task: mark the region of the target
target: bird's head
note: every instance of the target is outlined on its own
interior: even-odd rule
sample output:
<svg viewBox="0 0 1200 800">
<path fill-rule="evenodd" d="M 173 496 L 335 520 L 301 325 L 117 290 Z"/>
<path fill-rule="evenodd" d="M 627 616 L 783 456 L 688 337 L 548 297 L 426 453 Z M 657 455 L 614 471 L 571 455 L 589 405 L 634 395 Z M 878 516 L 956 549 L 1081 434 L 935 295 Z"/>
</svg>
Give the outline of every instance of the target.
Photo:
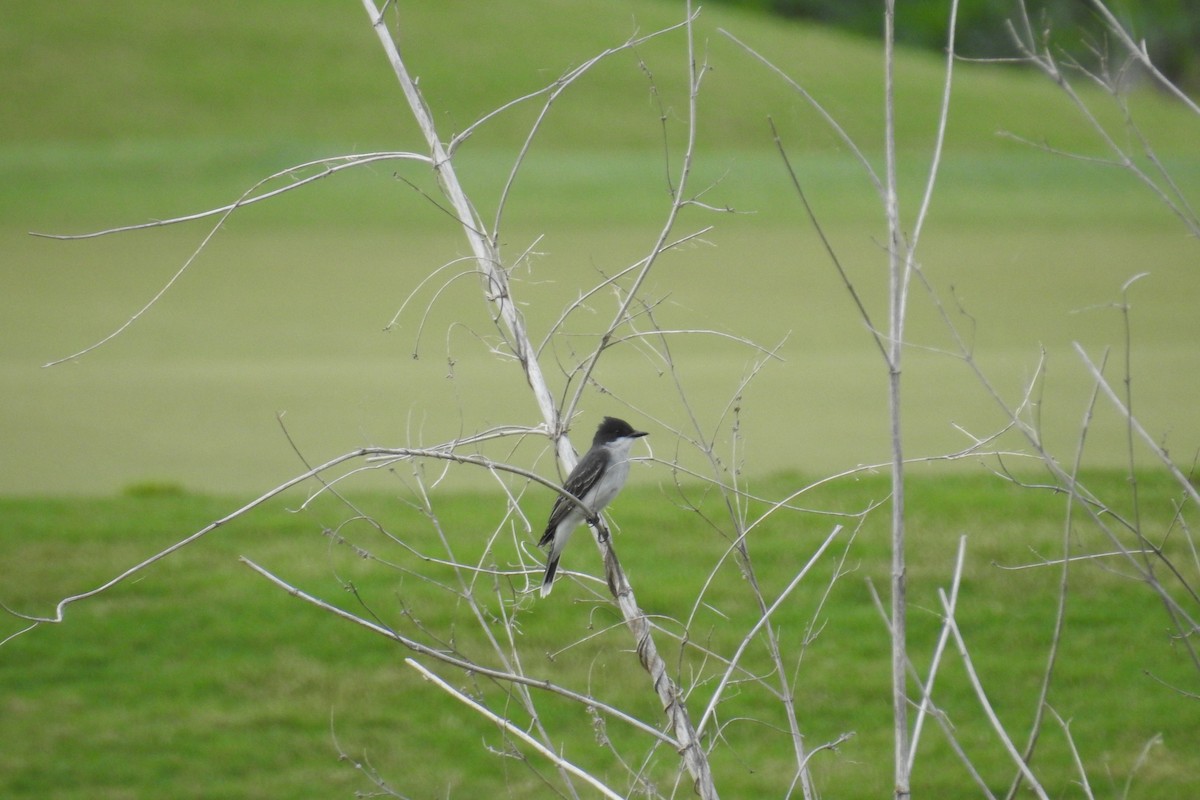
<svg viewBox="0 0 1200 800">
<path fill-rule="evenodd" d="M 612 443 L 620 439 L 634 439 L 648 435 L 647 432 L 637 431 L 627 422 L 621 419 L 613 417 L 605 417 L 598 427 L 593 440 L 593 446 L 600 446 Z"/>
</svg>

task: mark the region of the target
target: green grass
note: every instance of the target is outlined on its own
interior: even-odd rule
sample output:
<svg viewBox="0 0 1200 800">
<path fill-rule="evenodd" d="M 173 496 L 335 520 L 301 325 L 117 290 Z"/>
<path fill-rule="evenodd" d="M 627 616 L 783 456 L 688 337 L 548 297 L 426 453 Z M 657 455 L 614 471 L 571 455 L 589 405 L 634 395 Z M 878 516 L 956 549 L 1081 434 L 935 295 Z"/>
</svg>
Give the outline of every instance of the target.
<svg viewBox="0 0 1200 800">
<path fill-rule="evenodd" d="M 0 134 L 0 379 L 5 387 L 0 436 L 14 455 L 0 461 L 0 493 L 102 493 L 145 480 L 178 483 L 193 491 L 236 492 L 273 485 L 299 467 L 274 418 L 280 412 L 307 458 L 324 458 L 365 443 L 427 442 L 492 423 L 533 419 L 522 377 L 490 353 L 491 323 L 472 280 L 453 281 L 422 325 L 439 280 L 424 287 L 390 336 L 379 333 L 422 280 L 466 251 L 454 224 L 395 175 L 432 191 L 430 180 L 410 165 L 379 165 L 240 212 L 171 292 L 124 335 L 74 365 L 39 368 L 107 335 L 138 309 L 190 255 L 208 228 L 204 224 L 74 243 L 30 239 L 27 230 L 73 232 L 176 215 L 228 202 L 273 171 L 324 155 L 420 146 L 360 9 L 300 2 L 150 10 L 124 3 L 24 6 L 5 25 L 0 100 L 15 109 Z M 765 118 L 774 118 L 813 204 L 878 326 L 887 318 L 880 204 L 867 178 L 812 110 L 718 30 L 731 30 L 797 78 L 836 115 L 882 172 L 879 44 L 728 9 L 704 8 L 696 32 L 708 63 L 693 184 L 706 202 L 745 213 L 731 216 L 687 210 L 677 233 L 716 226 L 703 240 L 661 260 L 644 289 L 663 324 L 682 329 L 707 327 L 785 346 L 745 395 L 750 471 L 832 471 L 883 459 L 884 367 L 802 211 L 771 142 Z M 1200 431 L 1185 399 L 1200 393 L 1193 244 L 1155 198 L 1121 173 L 1046 155 L 995 136 L 1007 130 L 1069 150 L 1098 154 L 1098 141 L 1050 83 L 1031 73 L 985 65 L 960 64 L 945 159 L 920 257 L 930 283 L 971 336 L 977 358 L 1012 403 L 1046 348 L 1047 376 L 1041 410 L 1046 439 L 1069 458 L 1091 384 L 1070 346 L 1076 339 L 1096 353 L 1125 339 L 1112 304 L 1131 275 L 1151 272 L 1132 292 L 1136 410 L 1181 459 L 1195 450 Z M 612 57 L 561 97 L 530 153 L 507 207 L 501 237 L 512 260 L 536 242 L 534 258 L 514 272 L 519 298 L 537 340 L 583 287 L 645 255 L 668 206 L 661 113 L 677 167 L 684 106 L 682 36 L 675 33 Z M 547 2 L 523 4 L 523 10 L 413 5 L 400 15 L 401 42 L 447 134 L 629 36 L 678 21 L 682 7 L 670 2 Z M 915 292 L 910 311 L 908 452 L 925 457 L 966 444 L 956 425 L 983 436 L 1005 422 L 958 360 L 931 355 L 951 345 L 925 294 Z M 897 62 L 902 199 L 909 220 L 920 196 L 939 94 L 941 60 L 926 53 L 901 51 Z M 710 429 L 751 366 L 753 352 L 708 339 L 675 345 L 680 375 Z M 487 219 L 535 110 L 520 107 L 488 124 L 459 151 L 459 168 Z M 621 401 L 672 424 L 686 414 L 655 361 L 627 342 L 609 353 L 598 377 Z M 1138 118 L 1187 192 L 1200 178 L 1193 147 L 1196 120 L 1152 92 L 1133 96 Z M 1128 459 L 1121 426 L 1104 417 L 1090 433 L 1089 464 L 1115 467 Z M 601 331 L 615 308 L 606 294 L 570 321 L 576 338 Z M 568 391 L 558 367 L 584 339 L 555 342 L 545 359 L 556 392 Z M 584 412 L 609 412 L 613 398 L 589 392 Z"/>
<path fill-rule="evenodd" d="M 223 0 L 184 12 L 168 8 L 146 10 L 132 0 L 97 4 L 70 0 L 52 10 L 29 5 L 9 14 L 4 37 L 5 96 L 24 111 L 7 119 L 3 139 L 13 142 L 145 142 L 198 139 L 273 142 L 278 150 L 323 141 L 365 149 L 413 135 L 415 128 L 402 111 L 400 94 L 360 7 L 331 6 L 318 0 L 260 4 L 251 9 Z M 624 41 L 680 22 L 684 4 L 668 0 L 626 0 L 622 2 L 525 0 L 518 15 L 506 9 L 413 5 L 389 20 L 442 125 L 455 132 L 507 100 L 544 86 L 584 60 Z M 781 124 L 802 123 L 809 145 L 827 145 L 833 138 L 796 103 L 784 103 L 795 95 L 718 30 L 730 30 L 798 80 L 872 150 L 882 121 L 881 54 L 878 42 L 736 9 L 704 6 L 696 25 L 699 54 L 713 67 L 702 92 L 703 140 L 727 146 L 764 140 L 764 114 L 773 113 Z M 678 93 L 686 81 L 678 31 L 607 59 L 561 99 L 547 129 L 548 147 L 652 149 L 660 142 L 659 111 L 650 93 L 650 74 L 672 116 L 682 112 Z M 970 151 L 994 149 L 997 126 L 1048 137 L 1061 147 L 1080 147 L 1095 142 L 1052 84 L 1030 72 L 961 63 L 950 145 Z M 898 62 L 901 147 L 926 148 L 940 94 L 942 57 L 903 49 Z M 1176 126 L 1187 114 L 1164 99 L 1148 93 L 1134 101 L 1148 126 L 1172 152 L 1189 153 L 1192 139 Z M 480 138 L 507 147 L 523 140 L 535 110 L 523 107 L 490 123 Z M 1084 98 L 1099 96 L 1085 85 Z"/>
<path fill-rule="evenodd" d="M 532 752 L 527 764 L 486 752 L 506 746 L 496 730 L 423 681 L 403 663 L 406 650 L 290 598 L 236 562 L 242 554 L 339 606 L 363 612 L 340 583 L 349 579 L 380 620 L 422 640 L 451 631 L 459 651 L 493 662 L 466 607 L 419 578 L 449 579 L 443 568 L 418 561 L 331 502 L 289 514 L 296 497 L 223 528 L 100 597 L 69 607 L 65 624 L 34 630 L 0 647 L 0 793 L 7 797 L 331 797 L 371 788 L 336 748 L 367 762 L 408 796 L 541 796 L 553 772 Z M 969 536 L 958 620 L 993 705 L 1017 740 L 1024 741 L 1052 629 L 1059 570 L 1000 570 L 1060 553 L 1063 499 L 980 475 L 914 476 L 908 497 L 911 655 L 924 672 L 938 632 L 936 588 L 948 586 L 958 536 Z M 1193 745 L 1200 709 L 1165 686 L 1195 687 L 1196 671 L 1169 638 L 1161 605 L 1147 588 L 1104 566 L 1081 564 L 1071 572 L 1066 631 L 1049 702 L 1068 720 L 1095 789 L 1124 782 L 1142 745 L 1157 733 L 1163 738 L 1133 780 L 1130 798 L 1190 797 L 1199 788 L 1200 758 Z M 850 538 L 845 532 L 774 619 L 791 664 L 799 714 L 810 747 L 851 731 L 855 737 L 813 761 L 818 784 L 826 796 L 876 798 L 890 790 L 890 743 L 887 636 L 866 591 L 866 578 L 887 591 L 886 506 Z M 181 494 L 173 487 L 143 486 L 129 495 L 95 500 L 0 500 L 1 600 L 25 612 L 46 614 L 63 595 L 85 590 L 235 507 L 237 500 Z M 657 724 L 660 712 L 612 608 L 569 580 L 546 601 L 520 603 L 518 648 L 527 671 L 624 706 Z M 675 492 L 657 470 L 641 471 L 615 508 L 619 552 L 644 608 L 674 633 L 727 546 L 720 532 L 677 505 Z M 724 737 L 712 757 L 724 796 L 774 796 L 789 779 L 789 747 L 770 697 L 747 683 L 720 708 Z M 777 518 L 757 529 L 750 542 L 759 580 L 772 598 L 839 519 L 807 512 Z M 936 694 L 989 786 L 1000 792 L 1013 772 L 967 686 L 958 656 L 948 653 Z M 728 562 L 716 574 L 688 632 L 692 641 L 728 653 L 756 616 L 743 580 Z M 501 512 L 496 494 L 434 494 L 435 508 L 457 554 L 475 560 Z M 627 786 L 581 708 L 545 699 L 543 720 L 567 757 Z M 932 724 L 922 740 L 913 790 L 924 796 L 969 796 L 972 785 Z M 409 494 L 398 485 L 393 495 L 358 495 L 355 502 L 409 544 L 431 555 L 441 551 L 427 523 L 401 501 Z M 1080 797 L 1063 733 L 1052 723 L 1044 734 L 1035 763 L 1052 797 Z M 887 481 L 880 476 L 840 482 L 802 498 L 809 508 L 849 512 L 886 497 Z M 706 675 L 687 700 L 695 718 L 710 695 L 715 666 L 660 634 L 659 645 L 687 683 Z M 1178 487 L 1149 472 L 1140 479 L 1144 529 L 1160 537 Z M 1093 473 L 1087 484 L 1128 515 L 1128 485 L 1119 473 Z M 423 662 L 500 710 L 512 707 L 497 686 L 451 673 L 423 658 Z M 606 731 L 622 756 L 639 763 L 649 743 L 612 719 Z M 567 554 L 567 568 L 596 574 L 595 553 L 581 534 Z M 359 558 L 321 533 L 338 524 L 342 536 L 403 571 Z M 672 780 L 676 756 L 663 750 L 646 773 L 662 787 Z M 1108 546 L 1081 520 L 1073 539 L 1080 552 Z M 822 608 L 818 604 L 844 548 L 846 570 Z M 765 493 L 781 492 L 804 481 L 789 475 L 755 487 Z M 507 533 L 484 563 L 512 564 Z M 689 497 L 719 521 L 720 503 L 691 488 Z M 477 586 L 484 609 L 498 610 L 490 579 Z M 539 490 L 521 502 L 536 524 L 544 498 Z M 749 648 L 746 667 L 767 670 L 761 647 Z M 814 615 L 821 633 L 804 649 L 801 644 Z M 20 626 L 6 617 L 5 635 Z"/>
<path fill-rule="evenodd" d="M 462 254 L 461 246 L 434 233 L 279 229 L 246 222 L 218 240 L 168 296 L 116 341 L 74 364 L 40 368 L 109 333 L 158 287 L 195 246 L 194 231 L 151 232 L 135 246 L 119 240 L 82 243 L 20 242 L 12 251 L 27 269 L 6 273 L 0 304 L 4 343 L 0 371 L 6 392 L 0 429 L 12 455 L 0 461 L 0 485 L 5 493 L 108 493 L 144 479 L 176 482 L 194 491 L 261 491 L 303 469 L 275 420 L 279 411 L 305 457 L 316 462 L 360 446 L 434 442 L 488 424 L 535 419 L 524 382 L 511 363 L 494 358 L 471 331 L 487 336 L 491 324 L 472 280 L 459 279 L 442 294 L 422 329 L 422 312 L 440 283 L 423 288 L 390 333 L 381 332 L 428 269 Z M 1200 435 L 1188 398 L 1200 395 L 1192 242 L 1156 224 L 1097 237 L 1093 230 L 1028 224 L 1016 241 L 1006 230 L 933 223 L 924 269 L 946 298 L 952 289 L 970 315 L 952 314 L 974 336 L 975 356 L 1009 402 L 1017 402 L 1044 346 L 1048 359 L 1040 413 L 1046 438 L 1060 458 L 1071 459 L 1091 384 L 1071 346 L 1080 340 L 1095 357 L 1124 338 L 1116 302 L 1121 284 L 1142 267 L 1152 272 L 1132 289 L 1134 405 L 1146 426 L 1184 460 Z M 759 474 L 798 467 L 817 473 L 887 460 L 885 375 L 877 353 L 811 232 L 734 221 L 660 262 L 646 287 L 646 297 L 665 299 L 656 314 L 666 328 L 713 327 L 784 348 L 743 394 L 747 468 Z M 654 239 L 652 228 L 557 229 L 538 243 L 532 271 L 516 274 L 531 329 L 538 340 L 581 285 L 636 261 Z M 960 360 L 915 348 L 906 358 L 907 443 L 910 456 L 938 455 L 967 445 L 956 424 L 980 436 L 998 429 L 1005 420 Z M 750 350 L 711 338 L 673 341 L 679 376 L 710 435 L 728 438 L 715 421 L 754 359 Z M 597 377 L 637 412 L 677 426 L 685 413 L 671 382 L 657 362 L 627 343 L 609 352 Z M 887 319 L 877 246 L 850 224 L 829 229 L 876 320 Z M 1087 464 L 1112 467 L 1128 459 L 1123 427 L 1104 402 L 1088 437 Z M 914 345 L 944 349 L 951 344 L 923 293 L 915 293 L 909 331 Z M 614 302 L 605 294 L 571 321 L 575 335 L 592 335 L 608 323 Z M 570 363 L 579 339 L 561 339 L 545 359 L 554 387 L 565 385 L 556 361 Z M 579 426 L 622 407 L 618 399 L 588 392 Z M 535 233 L 512 232 L 509 252 L 524 250 Z M 666 430 L 649 420 L 658 449 L 674 447 Z M 1123 367 L 1116 350 L 1108 374 L 1119 383 Z M 1086 271 L 1053 268 L 1057 264 L 1086 265 Z"/>
<path fill-rule="evenodd" d="M 108 334 L 160 288 L 208 231 L 204 224 L 70 244 L 29 238 L 27 231 L 74 232 L 182 214 L 229 202 L 271 172 L 326 155 L 420 146 L 362 10 L 316 2 L 163 6 L 70 2 L 14 8 L 0 28 L 0 261 L 0 601 L 44 614 L 61 596 L 93 586 L 261 491 L 304 469 L 275 418 L 310 462 L 369 444 L 427 443 L 535 414 L 514 366 L 491 355 L 492 327 L 473 280 L 453 280 L 423 321 L 440 281 L 425 286 L 390 334 L 379 333 L 425 277 L 466 250 L 451 221 L 395 177 L 434 187 L 412 167 L 381 165 L 239 213 L 162 302 L 115 342 L 72 365 L 39 368 Z M 242 553 L 349 607 L 337 578 L 351 577 L 386 620 L 413 629 L 400 600 L 428 625 L 455 625 L 460 646 L 479 652 L 463 610 L 415 579 L 354 558 L 319 533 L 349 515 L 328 505 L 297 516 L 276 506 L 220 531 L 105 596 L 71 608 L 66 625 L 40 629 L 0 647 L 0 793 L 6 797 L 333 797 L 371 789 L 337 753 L 333 738 L 414 796 L 523 796 L 543 786 L 525 763 L 485 753 L 501 737 L 412 674 L 394 646 L 291 600 L 235 563 Z M 877 324 L 886 319 L 880 206 L 867 178 L 812 110 L 717 30 L 730 29 L 802 82 L 842 123 L 881 172 L 881 61 L 879 44 L 733 10 L 705 7 L 697 27 L 706 73 L 693 187 L 737 216 L 686 210 L 677 233 L 716 228 L 658 264 L 644 290 L 665 328 L 711 328 L 785 346 L 748 389 L 738 390 L 755 354 L 716 338 L 672 341 L 677 378 L 708 435 L 757 482 L 797 468 L 816 476 L 887 459 L 883 366 L 780 167 L 765 118 L 774 119 L 814 207 Z M 1047 80 L 1015 69 L 959 64 L 942 174 L 920 255 L 925 272 L 1006 401 L 1017 402 L 1044 349 L 1047 361 L 1035 408 L 1047 444 L 1070 461 L 1092 385 L 1070 346 L 1116 347 L 1108 374 L 1122 380 L 1120 286 L 1146 270 L 1131 292 L 1134 407 L 1153 435 L 1186 462 L 1200 440 L 1192 399 L 1200 393 L 1194 244 L 1151 194 L 1119 172 L 1039 153 L 995 135 L 1004 130 L 1071 151 L 1101 154 L 1097 139 Z M 513 276 L 537 340 L 582 287 L 645 256 L 667 206 L 662 123 L 677 168 L 685 98 L 681 34 L 675 33 L 609 59 L 558 101 L 515 186 L 501 229 L 507 255 L 536 250 Z M 1061 501 L 954 473 L 914 481 L 909 502 L 914 656 L 923 668 L 936 631 L 934 587 L 946 585 L 956 536 L 973 537 L 960 619 L 1002 718 L 1020 732 L 1028 720 L 1053 612 L 1054 573 L 996 571 L 1059 546 Z M 1161 608 L 1145 589 L 1101 569 L 1074 571 L 1067 641 L 1052 701 L 1071 725 L 1100 794 L 1123 781 L 1139 748 L 1156 732 L 1165 736 L 1129 796 L 1149 798 L 1196 795 L 1196 711 L 1157 682 L 1194 686 L 1194 674 L 1166 642 Z M 680 3 L 532 0 L 517 15 L 505 4 L 404 4 L 400 41 L 446 135 L 610 46 L 681 19 Z M 887 580 L 881 519 L 864 527 L 797 676 L 797 698 L 811 746 L 852 730 L 856 737 L 815 763 L 826 796 L 882 796 L 890 791 L 886 639 L 860 579 Z M 905 369 L 906 454 L 943 455 L 1005 423 L 959 359 L 923 290 L 914 291 Z M 550 601 L 521 611 L 523 657 L 530 669 L 659 716 L 619 629 L 561 650 L 616 620 L 564 584 Z M 711 530 L 644 485 L 620 501 L 621 553 L 647 611 L 677 619 L 724 547 Z M 667 431 L 689 415 L 660 362 L 627 342 L 605 356 L 576 431 L 626 403 L 653 423 L 655 454 L 670 459 L 677 445 Z M 727 743 L 714 758 L 725 797 L 778 795 L 790 758 L 769 703 L 747 687 L 723 711 Z M 901 200 L 910 221 L 920 195 L 941 85 L 939 57 L 902 51 L 897 62 Z M 536 108 L 528 105 L 489 122 L 458 153 L 458 167 L 487 219 Z M 1138 118 L 1187 194 L 1200 182 L 1195 119 L 1153 92 L 1133 96 Z M 764 586 L 777 592 L 833 520 L 808 514 L 763 528 L 753 542 Z M 944 671 L 940 695 L 991 786 L 1004 788 L 1011 772 L 953 663 Z M 483 478 L 453 472 L 438 507 L 458 547 L 476 548 L 495 523 Z M 743 584 L 724 567 L 690 634 L 727 648 L 753 620 Z M 393 476 L 381 471 L 346 483 L 374 514 L 434 549 L 425 521 L 402 510 Z M 607 295 L 576 315 L 543 355 L 554 385 L 613 313 Z M 577 708 L 548 701 L 543 712 L 570 756 L 619 780 Z M 928 731 L 913 784 L 923 796 L 960 796 L 968 784 L 936 731 Z M 1085 465 L 1114 468 L 1130 459 L 1123 425 L 1103 403 L 1087 434 Z M 1062 734 L 1047 732 L 1038 761 L 1055 797 L 1077 796 Z M 781 610 L 780 632 L 793 655 L 824 584 L 813 582 Z M 877 477 L 840 485 L 812 505 L 854 509 L 886 492 Z M 739 390 L 742 437 L 735 452 L 719 418 Z M 612 722 L 607 731 L 626 758 L 641 758 L 646 745 Z M 553 475 L 547 451 L 529 443 L 512 457 Z M 405 559 L 355 523 L 343 532 L 400 562 Z M 665 786 L 676 760 L 662 752 L 647 772 Z M 1161 508 L 1170 486 L 1148 475 L 1148 507 Z M 582 540 L 570 551 L 571 568 L 594 566 Z M 1108 496 L 1123 491 L 1119 475 L 1095 474 Z M 712 668 L 671 651 L 686 675 Z"/>
</svg>

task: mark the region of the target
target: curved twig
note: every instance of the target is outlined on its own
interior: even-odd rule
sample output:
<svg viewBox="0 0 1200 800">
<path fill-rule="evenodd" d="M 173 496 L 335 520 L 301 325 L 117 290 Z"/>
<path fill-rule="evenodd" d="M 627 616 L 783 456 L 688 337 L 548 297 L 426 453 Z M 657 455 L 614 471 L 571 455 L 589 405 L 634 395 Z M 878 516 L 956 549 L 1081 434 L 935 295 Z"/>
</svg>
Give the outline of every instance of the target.
<svg viewBox="0 0 1200 800">
<path fill-rule="evenodd" d="M 226 215 L 231 211 L 273 198 L 348 169 L 387 160 L 413 160 L 430 163 L 427 156 L 406 152 L 381 152 L 365 154 L 353 154 L 323 158 L 289 167 L 260 180 L 236 201 L 227 205 L 173 218 L 117 227 L 79 234 L 54 234 L 30 231 L 31 236 L 60 240 L 80 240 L 133 231 L 162 227 L 194 221 L 218 215 Z M 260 194 L 253 194 L 257 189 L 273 181 L 286 177 L 293 177 L 300 172 L 315 167 L 324 167 L 319 173 L 295 180 L 288 185 Z"/>
</svg>

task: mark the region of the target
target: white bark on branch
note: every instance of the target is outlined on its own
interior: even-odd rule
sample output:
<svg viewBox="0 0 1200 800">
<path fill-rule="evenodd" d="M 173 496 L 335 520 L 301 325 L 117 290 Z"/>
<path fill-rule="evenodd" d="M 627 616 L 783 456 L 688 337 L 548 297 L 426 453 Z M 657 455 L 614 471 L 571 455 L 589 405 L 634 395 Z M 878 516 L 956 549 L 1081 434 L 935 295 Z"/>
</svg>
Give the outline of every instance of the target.
<svg viewBox="0 0 1200 800">
<path fill-rule="evenodd" d="M 510 292 L 509 277 L 503 265 L 496 242 L 488 234 L 461 185 L 451 159 L 451 153 L 438 136 L 431 113 L 385 25 L 382 10 L 373 0 L 363 0 L 364 7 L 431 153 L 432 165 L 440 186 L 463 229 L 482 277 L 486 299 L 493 304 L 503 325 L 507 343 L 521 365 L 544 422 L 546 432 L 554 441 L 560 462 L 568 473 L 578 460 L 565 433 L 564 419 L 569 420 L 584 384 L 619 323 L 623 320 L 634 293 L 666 244 L 682 201 L 677 196 L 667 223 L 611 325 L 594 352 L 565 415 L 560 415 L 522 316 Z M 638 658 L 651 677 L 680 748 L 680 754 L 700 797 L 714 800 L 718 797 L 707 758 L 690 720 L 680 690 L 668 674 L 666 664 L 656 650 L 646 615 L 641 611 L 615 553 L 610 537 L 594 536 L 603 555 L 609 587 L 637 643 Z M 694 96 L 698 86 L 692 52 L 691 24 L 692 14 L 689 6 L 687 19 L 689 58 L 692 69 L 692 111 L 690 131 L 694 138 L 695 105 Z M 690 145 L 685 163 L 690 159 Z"/>
<path fill-rule="evenodd" d="M 495 242 L 485 234 L 482 222 L 461 186 L 447 149 L 438 136 L 432 115 L 401 57 L 395 42 L 386 27 L 382 13 L 373 0 L 363 0 L 366 11 L 413 114 L 430 149 L 432 166 L 441 188 L 466 235 L 479 271 L 484 279 L 484 291 L 487 298 L 495 307 L 507 331 L 507 343 L 522 366 L 548 432 L 554 437 L 560 457 L 565 463 L 575 458 L 568 441 L 559 435 L 561 424 L 555 404 L 529 339 L 523 317 L 510 295 L 508 275 L 504 269 Z"/>
<path fill-rule="evenodd" d="M 534 749 L 561 768 L 581 779 L 599 791 L 603 796 L 617 800 L 623 800 L 622 796 L 598 780 L 590 773 L 582 769 L 546 747 L 505 718 L 496 714 L 452 686 L 410 657 L 404 661 L 421 674 L 423 678 L 437 686 L 454 698 L 493 722 L 507 735 L 518 739 Z"/>
</svg>

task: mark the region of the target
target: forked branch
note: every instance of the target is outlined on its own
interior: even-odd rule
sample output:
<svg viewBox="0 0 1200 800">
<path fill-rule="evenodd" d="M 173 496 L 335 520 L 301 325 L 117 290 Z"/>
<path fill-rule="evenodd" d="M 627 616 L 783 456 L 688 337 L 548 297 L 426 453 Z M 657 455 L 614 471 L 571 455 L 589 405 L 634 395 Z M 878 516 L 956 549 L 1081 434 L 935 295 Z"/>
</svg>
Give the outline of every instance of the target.
<svg viewBox="0 0 1200 800">
<path fill-rule="evenodd" d="M 439 185 L 461 225 L 483 280 L 483 291 L 502 322 L 507 343 L 521 365 L 563 467 L 569 472 L 577 460 L 565 430 L 587 378 L 618 326 L 623 321 L 630 301 L 669 239 L 680 204 L 677 199 L 652 253 L 638 272 L 621 308 L 596 348 L 573 399 L 560 415 L 521 313 L 511 293 L 511 286 L 495 239 L 489 236 L 458 178 L 449 148 L 440 140 L 431 113 L 417 85 L 412 78 L 384 21 L 383 10 L 372 0 L 363 0 L 363 5 L 428 146 Z M 706 799 L 718 797 L 709 765 L 682 700 L 682 694 L 669 675 L 665 663 L 656 651 L 646 616 L 637 605 L 633 591 L 617 559 L 610 537 L 593 536 L 603 556 L 610 587 L 627 624 L 635 636 L 639 658 L 650 676 L 680 747 L 681 755 L 699 796 Z M 687 10 L 688 54 L 692 72 L 692 115 L 690 130 L 694 138 L 694 96 L 699 83 L 692 55 L 691 9 Z"/>
</svg>

